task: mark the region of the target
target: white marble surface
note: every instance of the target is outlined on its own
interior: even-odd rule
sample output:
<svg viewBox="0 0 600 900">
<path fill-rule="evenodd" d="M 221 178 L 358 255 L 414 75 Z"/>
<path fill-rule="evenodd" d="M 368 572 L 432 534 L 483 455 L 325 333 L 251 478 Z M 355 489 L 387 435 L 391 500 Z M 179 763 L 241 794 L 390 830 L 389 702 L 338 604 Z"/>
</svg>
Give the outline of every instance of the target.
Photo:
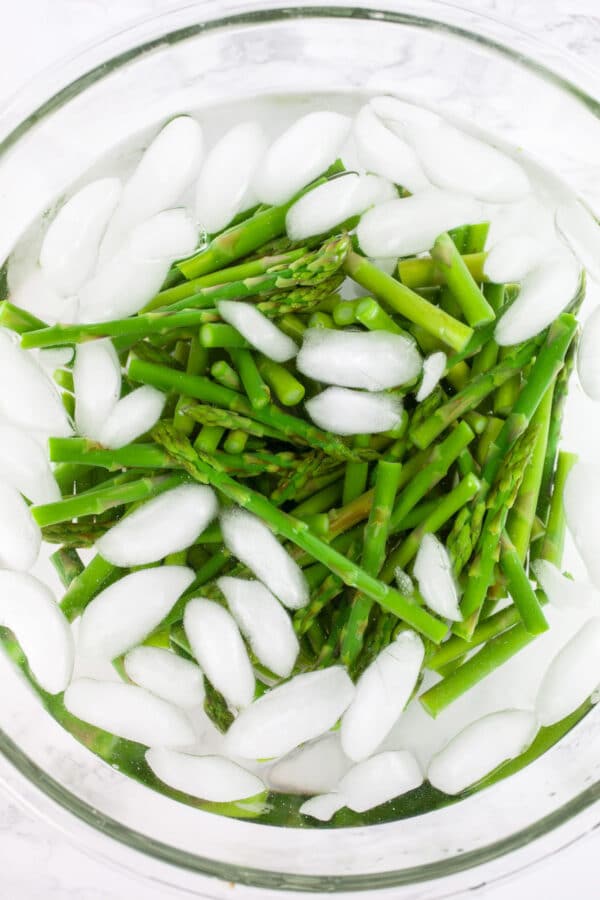
<svg viewBox="0 0 600 900">
<path fill-rule="evenodd" d="M 173 900 L 184 895 L 163 886 L 154 886 L 131 873 L 90 858 L 69 838 L 5 795 L 0 794 L 0 898 L 8 900 L 119 900 L 126 896 L 134 900 Z M 181 5 L 173 0 L 14 0 L 2 4 L 0 15 L 0 102 L 40 69 L 74 49 L 121 25 L 143 16 Z M 464 5 L 493 16 L 504 18 L 561 48 L 567 49 L 590 64 L 600 67 L 600 0 L 463 0 Z M 584 900 L 596 900 L 598 893 L 596 855 L 600 850 L 600 836 L 593 834 L 539 864 L 504 881 L 484 887 L 476 894 L 490 900 L 515 900 L 532 896 L 544 896 L 545 900 L 561 900 L 568 895 Z"/>
</svg>

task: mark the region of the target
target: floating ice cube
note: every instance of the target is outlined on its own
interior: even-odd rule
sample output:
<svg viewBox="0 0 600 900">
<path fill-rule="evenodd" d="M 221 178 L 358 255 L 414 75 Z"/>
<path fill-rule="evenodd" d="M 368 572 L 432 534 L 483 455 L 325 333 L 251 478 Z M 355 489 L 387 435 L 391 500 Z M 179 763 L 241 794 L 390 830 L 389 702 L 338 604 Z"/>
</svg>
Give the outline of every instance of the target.
<svg viewBox="0 0 600 900">
<path fill-rule="evenodd" d="M 58 322 L 75 322 L 78 312 L 78 305 L 77 298 L 73 296 L 67 297 L 60 295 L 49 281 L 44 271 L 37 267 L 32 269 L 30 273 L 10 295 L 11 303 L 29 312 L 47 324 L 54 324 Z"/>
<path fill-rule="evenodd" d="M 171 609 L 179 597 L 194 579 L 194 572 L 187 567 L 166 565 L 127 574 L 99 593 L 86 607 L 81 617 L 78 640 L 78 650 L 81 655 L 112 659 L 127 651 L 141 641 L 158 625 Z"/>
<path fill-rule="evenodd" d="M 329 384 L 378 391 L 405 384 L 415 379 L 421 371 L 422 361 L 415 343 L 406 337 L 382 331 L 367 332 L 309 328 L 304 333 L 303 343 L 298 355 L 296 364 L 299 371 L 313 379 Z"/>
<path fill-rule="evenodd" d="M 299 349 L 293 340 L 285 334 L 253 305 L 241 301 L 234 300 L 217 302 L 217 308 L 222 319 L 237 329 L 249 343 L 270 359 L 280 362 L 284 362 L 294 357 Z"/>
<path fill-rule="evenodd" d="M 138 646 L 128 652 L 124 659 L 124 666 L 128 677 L 136 684 L 168 702 L 183 708 L 192 708 L 202 703 L 204 699 L 204 688 L 203 675 L 199 667 L 191 661 L 183 658 L 171 651 L 162 648 L 150 646 Z"/>
<path fill-rule="evenodd" d="M 65 692 L 64 700 L 66 709 L 80 719 L 119 737 L 153 747 L 177 747 L 189 745 L 195 740 L 195 732 L 185 713 L 162 699 L 135 685 L 98 681 L 86 678 L 81 678 L 72 682 Z"/>
<path fill-rule="evenodd" d="M 473 137 L 442 121 L 434 126 L 413 124 L 405 129 L 406 138 L 413 148 L 420 163 L 431 182 L 442 188 L 467 193 L 487 202 L 509 202 L 521 199 L 530 192 L 531 186 L 526 172 L 514 159 L 490 145 Z"/>
<path fill-rule="evenodd" d="M 117 449 L 130 443 L 151 429 L 159 419 L 166 401 L 166 394 L 144 384 L 119 400 L 103 424 L 98 437 L 99 442 L 108 448 Z"/>
<path fill-rule="evenodd" d="M 0 331 L 0 413 L 16 425 L 28 430 L 35 430 L 49 436 L 68 436 L 72 434 L 72 429 L 58 392 L 52 382 L 28 352 L 21 349 L 5 331 Z"/>
<path fill-rule="evenodd" d="M 241 631 L 248 641 L 258 660 L 272 672 L 281 677 L 289 677 L 299 652 L 299 644 L 289 616 L 280 603 L 264 585 L 256 581 L 224 576 L 216 581 L 219 588 L 226 598 L 229 608 Z"/>
<path fill-rule="evenodd" d="M 424 534 L 414 564 L 414 575 L 417 580 L 420 591 L 427 606 L 442 617 L 457 621 L 462 619 L 458 601 L 458 589 L 453 575 L 452 564 L 446 548 L 434 534 Z"/>
<path fill-rule="evenodd" d="M 600 308 L 597 308 L 585 322 L 578 349 L 577 358 L 577 369 L 582 388 L 589 397 L 596 401 L 600 401 Z"/>
<path fill-rule="evenodd" d="M 508 709 L 487 715 L 473 722 L 451 740 L 431 761 L 427 775 L 428 779 L 433 786 L 447 794 L 457 794 L 479 781 L 503 763 L 518 756 L 530 746 L 538 730 L 538 722 L 533 712 L 517 709 Z"/>
<path fill-rule="evenodd" d="M 186 187 L 191 184 L 198 175 L 202 159 L 203 143 L 201 126 L 190 116 L 178 116 L 165 125 L 145 151 L 136 168 L 124 186 L 120 202 L 109 224 L 100 248 L 100 262 L 103 267 L 105 262 L 118 252 L 123 241 L 133 228 L 157 213 L 175 206 L 180 199 Z"/>
<path fill-rule="evenodd" d="M 159 213 L 138 225 L 124 240 L 117 252 L 101 264 L 95 274 L 84 284 L 79 293 L 80 303 L 79 320 L 86 323 L 107 321 L 127 317 L 136 313 L 159 291 L 173 260 L 189 255 L 196 246 L 197 238 L 195 227 L 187 213 L 182 208 Z"/>
<path fill-rule="evenodd" d="M 548 247 L 536 238 L 526 234 L 520 233 L 502 239 L 491 247 L 484 264 L 484 271 L 489 281 L 497 283 L 517 282 L 521 280 L 540 264 L 548 251 Z"/>
<path fill-rule="evenodd" d="M 207 156 L 200 173 L 196 188 L 195 212 L 197 223 L 209 233 L 218 232 L 232 220 L 238 212 L 250 205 L 247 201 L 249 188 L 257 168 L 266 150 L 266 139 L 262 128 L 257 122 L 247 121 L 234 126 L 221 137 Z"/>
<path fill-rule="evenodd" d="M 338 387 L 331 387 L 307 401 L 305 407 L 311 419 L 319 428 L 343 436 L 367 433 L 378 433 L 391 430 L 399 424 L 403 408 L 401 399 L 386 393 L 365 392 Z"/>
<path fill-rule="evenodd" d="M 345 799 L 345 805 L 356 812 L 364 812 L 419 787 L 424 780 L 418 761 L 408 751 L 385 751 L 354 765 L 341 780 L 337 789 Z"/>
<path fill-rule="evenodd" d="M 564 494 L 564 504 L 568 526 L 593 584 L 600 589 L 600 536 L 597 525 L 598 501 L 600 494 L 600 466 L 592 464 L 577 462 L 568 474 Z"/>
<path fill-rule="evenodd" d="M 561 720 L 577 709 L 600 685 L 600 617 L 594 617 L 587 622 L 555 656 L 545 674 L 539 689 L 536 702 L 536 712 L 542 725 L 549 726 Z"/>
<path fill-rule="evenodd" d="M 592 585 L 586 582 L 575 581 L 563 575 L 557 566 L 544 559 L 538 559 L 533 564 L 533 571 L 542 589 L 548 598 L 549 602 L 557 607 L 569 609 L 574 607 L 589 608 L 597 608 L 600 612 L 600 592 Z"/>
<path fill-rule="evenodd" d="M 577 290 L 580 276 L 579 266 L 571 253 L 565 248 L 556 247 L 551 258 L 531 271 L 522 281 L 518 297 L 500 318 L 495 330 L 495 339 L 500 346 L 515 345 L 535 336 L 545 329 L 571 302 Z"/>
<path fill-rule="evenodd" d="M 20 571 L 28 571 L 34 564 L 38 556 L 41 544 L 41 532 L 32 516 L 28 506 L 19 492 L 10 484 L 0 480 L 0 567 Z"/>
<path fill-rule="evenodd" d="M 226 741 L 227 750 L 233 755 L 249 759 L 260 759 L 281 756 L 303 743 L 329 730 L 337 721 L 351 702 L 354 694 L 354 687 L 345 670 L 340 665 L 296 676 L 288 682 L 268 692 L 241 712 L 228 731 Z"/>
<path fill-rule="evenodd" d="M 412 126 L 435 127 L 443 123 L 440 116 L 422 106 L 418 106 L 413 103 L 394 96 L 382 95 L 371 99 L 370 106 L 380 119 L 384 120 L 390 127 L 397 127 L 401 135 L 405 134 L 406 130 Z"/>
<path fill-rule="evenodd" d="M 346 755 L 355 761 L 365 759 L 373 753 L 385 738 L 401 714 L 415 687 L 424 656 L 424 647 L 420 638 L 413 631 L 406 631 L 381 652 L 368 667 L 357 682 L 355 697 L 342 718 L 341 735 L 342 746 Z"/>
<path fill-rule="evenodd" d="M 560 205 L 556 211 L 555 218 L 557 229 L 564 238 L 577 258 L 586 270 L 596 281 L 600 281 L 600 226 L 594 217 L 583 204 L 575 200 L 570 200 Z"/>
<path fill-rule="evenodd" d="M 149 749 L 146 754 L 146 761 L 156 776 L 164 783 L 191 796 L 214 802 L 230 802 L 256 796 L 264 791 L 264 785 L 260 778 L 229 759 L 218 756 L 196 756 L 161 747 Z"/>
<path fill-rule="evenodd" d="M 327 111 L 319 111 L 310 113 L 298 119 L 272 143 L 256 170 L 253 187 L 260 202 L 274 205 L 283 204 L 308 183 L 324 172 L 335 160 L 350 131 L 351 121 L 347 116 Z"/>
<path fill-rule="evenodd" d="M 291 609 L 297 609 L 305 606 L 309 598 L 308 586 L 301 570 L 270 530 L 259 518 L 241 509 L 234 508 L 226 511 L 221 515 L 221 525 L 224 541 L 229 550 L 255 574 L 284 605 Z"/>
<path fill-rule="evenodd" d="M 432 354 L 423 360 L 423 371 L 421 383 L 416 394 L 416 399 L 419 404 L 430 395 L 437 385 L 442 377 L 446 369 L 447 358 L 444 352 L 439 351 Z"/>
<path fill-rule="evenodd" d="M 325 233 L 354 216 L 362 214 L 365 210 L 376 204 L 398 197 L 396 189 L 390 181 L 375 175 L 358 175 L 354 173 L 349 173 L 331 180 L 304 195 L 291 207 L 286 217 L 286 230 L 291 240 L 298 241 L 311 236 Z"/>
<path fill-rule="evenodd" d="M 60 499 L 60 492 L 49 463 L 47 453 L 36 440 L 15 425 L 5 421 L 0 421 L 0 467 L 3 479 L 14 487 L 33 504 L 43 504 L 55 502 Z"/>
<path fill-rule="evenodd" d="M 319 795 L 310 798 L 303 803 L 299 810 L 301 814 L 315 818 L 321 821 L 329 821 L 335 813 L 344 807 L 346 802 L 344 796 L 335 792 Z"/>
<path fill-rule="evenodd" d="M 269 771 L 268 779 L 271 786 L 275 789 L 286 793 L 301 794 L 326 793 L 335 789 L 340 779 L 348 770 L 351 764 L 342 749 L 339 732 L 327 734 L 308 742 L 277 761 Z"/>
<path fill-rule="evenodd" d="M 364 214 L 357 228 L 357 235 L 361 248 L 367 255 L 375 257 L 392 257 L 407 256 L 429 250 L 439 234 L 455 227 L 480 220 L 481 214 L 481 205 L 470 196 L 436 188 L 428 188 L 413 196 L 391 200 L 373 207 Z"/>
<path fill-rule="evenodd" d="M 103 426 L 119 399 L 121 391 L 121 365 L 111 340 L 106 339 L 81 343 L 77 347 L 73 373 L 75 400 L 75 422 L 78 433 L 94 440 L 98 440 Z"/>
<path fill-rule="evenodd" d="M 429 182 L 412 147 L 404 140 L 389 129 L 377 116 L 370 105 L 365 105 L 356 116 L 354 127 L 354 134 L 359 160 L 367 171 L 386 178 L 413 193 L 420 191 L 429 186 Z"/>
<path fill-rule="evenodd" d="M 107 560 L 117 566 L 126 568 L 156 562 L 170 554 L 184 550 L 191 546 L 218 512 L 217 498 L 211 488 L 202 485 L 184 484 L 163 493 L 146 502 L 111 528 L 96 544 L 97 551 Z"/>
<path fill-rule="evenodd" d="M 235 707 L 244 707 L 251 703 L 255 688 L 255 679 L 245 646 L 235 621 L 228 611 L 216 602 L 202 598 L 196 598 L 187 603 L 184 614 L 184 628 L 194 654 L 200 666 L 216 689 L 222 693 L 228 703 Z"/>
<path fill-rule="evenodd" d="M 13 632 L 23 650 L 32 673 L 41 688 L 51 694 L 57 694 L 67 687 L 72 674 L 74 655 L 73 638 L 69 624 L 48 587 L 33 576 L 24 573 L 0 570 L 0 624 Z"/>
<path fill-rule="evenodd" d="M 59 293 L 65 296 L 75 293 L 93 270 L 96 263 L 101 240 L 110 218 L 121 196 L 121 184 L 118 178 L 103 178 L 91 182 L 79 190 L 61 207 L 49 226 L 42 243 L 39 260 L 47 279 Z"/>
</svg>

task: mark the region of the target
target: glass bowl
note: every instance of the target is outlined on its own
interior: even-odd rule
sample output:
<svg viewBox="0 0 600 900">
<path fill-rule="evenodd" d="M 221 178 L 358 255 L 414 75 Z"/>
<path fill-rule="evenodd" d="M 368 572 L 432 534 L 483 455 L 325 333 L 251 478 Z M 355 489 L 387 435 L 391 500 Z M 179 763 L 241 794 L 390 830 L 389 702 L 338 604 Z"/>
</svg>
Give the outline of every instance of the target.
<svg viewBox="0 0 600 900">
<path fill-rule="evenodd" d="M 304 7 L 293 3 L 281 10 L 262 3 L 219 0 L 176 9 L 119 33 L 49 70 L 21 91 L 0 114 L 0 195 L 4 201 L 0 226 L 0 260 L 4 259 L 29 225 L 54 204 L 68 186 L 89 174 L 99 158 L 118 146 L 128 153 L 128 142 L 174 114 L 274 95 L 294 95 L 294 108 L 303 109 L 318 94 L 356 95 L 389 92 L 420 100 L 517 145 L 557 175 L 596 212 L 600 212 L 600 116 L 598 75 L 502 22 L 438 2 L 393 2 L 355 6 Z M 127 778 L 82 747 L 47 714 L 4 654 L 0 656 L 0 776 L 5 786 L 42 815 L 66 829 L 90 851 L 152 878 L 203 896 L 229 896 L 260 897 L 300 892 L 319 894 L 378 891 L 394 897 L 429 898 L 445 896 L 523 867 L 592 830 L 600 821 L 600 714 L 594 708 L 562 741 L 526 769 L 459 803 L 417 817 L 367 827 L 286 829 L 225 818 L 177 803 Z M 574 385 L 565 426 L 569 446 L 592 459 L 600 454 L 600 435 L 591 404 Z M 598 299 L 592 283 L 586 305 L 587 313 Z"/>
</svg>

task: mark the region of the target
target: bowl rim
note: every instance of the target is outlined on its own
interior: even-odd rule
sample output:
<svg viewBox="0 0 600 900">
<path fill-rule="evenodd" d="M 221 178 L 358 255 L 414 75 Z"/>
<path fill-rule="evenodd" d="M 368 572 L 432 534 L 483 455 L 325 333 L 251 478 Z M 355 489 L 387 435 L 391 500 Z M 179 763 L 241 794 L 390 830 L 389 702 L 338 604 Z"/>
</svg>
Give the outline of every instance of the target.
<svg viewBox="0 0 600 900">
<path fill-rule="evenodd" d="M 332 0 L 326 5 L 313 5 L 293 0 L 285 6 L 263 0 L 201 0 L 143 17 L 77 49 L 74 53 L 44 68 L 8 98 L 0 115 L 0 155 L 14 145 L 32 126 L 117 67 L 153 49 L 203 33 L 239 25 L 257 25 L 296 19 L 353 19 L 379 21 L 440 31 L 480 44 L 511 59 L 578 98 L 596 117 L 600 119 L 600 82 L 596 71 L 568 52 L 557 49 L 499 17 L 441 0 L 366 0 L 358 7 L 339 0 Z M 592 784 L 570 800 L 532 824 L 500 840 L 447 859 L 405 869 L 356 875 L 303 875 L 242 866 L 192 854 L 141 833 L 94 809 L 42 769 L 0 728 L 0 755 L 32 786 L 68 814 L 99 833 L 150 858 L 193 873 L 258 888 L 311 893 L 392 889 L 439 880 L 470 870 L 522 848 L 558 828 L 597 804 L 600 799 L 600 781 Z M 497 33 L 498 28 L 557 64 L 553 66 L 529 56 L 486 32 Z M 600 807 L 594 821 L 577 831 L 575 841 L 600 824 Z M 596 82 L 596 97 L 576 82 Z M 469 27 L 454 22 L 468 12 Z M 183 15 L 195 20 L 182 24 L 175 21 Z M 536 861 L 548 855 L 551 851 L 536 855 Z M 89 58 L 98 58 L 89 69 Z M 82 70 L 73 78 L 71 71 Z M 385 6 L 393 1 L 394 10 Z M 567 77 L 558 68 L 570 72 Z"/>
</svg>

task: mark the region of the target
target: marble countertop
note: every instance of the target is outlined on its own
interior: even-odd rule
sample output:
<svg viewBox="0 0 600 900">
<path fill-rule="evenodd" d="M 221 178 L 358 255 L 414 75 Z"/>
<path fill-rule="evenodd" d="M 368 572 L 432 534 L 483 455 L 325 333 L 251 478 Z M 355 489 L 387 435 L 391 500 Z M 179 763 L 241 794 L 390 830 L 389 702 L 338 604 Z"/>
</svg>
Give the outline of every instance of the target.
<svg viewBox="0 0 600 900">
<path fill-rule="evenodd" d="M 0 793 L 0 897 L 12 900 L 120 900 L 125 896 L 134 900 L 172 900 L 184 896 L 181 892 L 150 883 L 133 873 L 89 857 L 74 841 L 5 794 Z M 19 0 L 3 4 L 0 14 L 0 58 L 3 64 L 0 79 L 0 102 L 40 69 L 76 48 L 130 21 L 180 5 L 180 0 Z M 462 5 L 505 19 L 594 65 L 600 66 L 600 0 L 463 0 Z M 600 852 L 600 837 L 597 832 L 532 867 L 505 880 L 481 888 L 477 895 L 490 900 L 516 900 L 531 896 L 544 896 L 545 900 L 560 900 L 569 895 L 584 900 L 596 900 L 598 895 L 596 853 Z"/>
</svg>

